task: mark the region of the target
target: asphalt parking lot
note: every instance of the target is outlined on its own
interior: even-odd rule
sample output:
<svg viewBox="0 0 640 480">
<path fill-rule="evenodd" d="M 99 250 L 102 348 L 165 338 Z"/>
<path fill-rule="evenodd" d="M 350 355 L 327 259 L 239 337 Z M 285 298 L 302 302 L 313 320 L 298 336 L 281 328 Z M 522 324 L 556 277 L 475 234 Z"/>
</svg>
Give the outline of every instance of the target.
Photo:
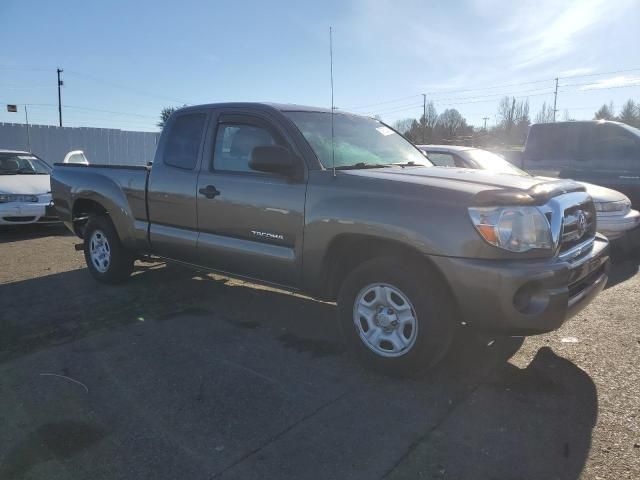
<svg viewBox="0 0 640 480">
<path fill-rule="evenodd" d="M 139 264 L 132 279 L 125 286 L 109 287 L 95 283 L 85 269 L 82 254 L 72 249 L 77 240 L 58 227 L 2 230 L 0 240 L 0 479 L 112 479 L 116 478 L 191 479 L 318 479 L 434 478 L 455 479 L 640 479 L 640 258 L 617 258 L 609 286 L 597 301 L 554 333 L 530 338 L 484 338 L 459 342 L 445 361 L 428 377 L 417 380 L 394 380 L 367 371 L 351 359 L 342 346 L 332 305 L 168 264 Z"/>
</svg>

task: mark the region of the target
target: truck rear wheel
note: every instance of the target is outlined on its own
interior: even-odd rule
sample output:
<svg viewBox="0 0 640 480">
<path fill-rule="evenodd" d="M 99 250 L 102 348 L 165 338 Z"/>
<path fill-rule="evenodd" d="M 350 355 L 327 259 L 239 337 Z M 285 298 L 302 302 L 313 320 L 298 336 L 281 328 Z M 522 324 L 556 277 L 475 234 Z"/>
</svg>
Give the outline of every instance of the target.
<svg viewBox="0 0 640 480">
<path fill-rule="evenodd" d="M 89 271 L 95 279 L 101 282 L 111 284 L 121 283 L 129 277 L 133 269 L 134 257 L 124 248 L 112 223 L 108 216 L 101 215 L 91 217 L 87 222 L 84 233 L 84 255 Z"/>
<path fill-rule="evenodd" d="M 343 282 L 338 299 L 338 312 L 343 333 L 348 344 L 365 365 L 387 374 L 398 376 L 417 376 L 433 366 L 445 355 L 451 343 L 456 323 L 453 302 L 441 279 L 429 269 L 420 268 L 399 258 L 385 257 L 370 260 L 355 268 Z"/>
</svg>

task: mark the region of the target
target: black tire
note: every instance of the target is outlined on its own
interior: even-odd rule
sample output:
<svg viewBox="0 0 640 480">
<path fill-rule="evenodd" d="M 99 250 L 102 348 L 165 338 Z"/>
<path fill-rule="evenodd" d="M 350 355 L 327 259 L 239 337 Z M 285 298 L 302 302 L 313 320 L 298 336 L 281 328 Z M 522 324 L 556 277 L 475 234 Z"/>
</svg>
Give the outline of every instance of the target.
<svg viewBox="0 0 640 480">
<path fill-rule="evenodd" d="M 104 215 L 93 216 L 88 220 L 84 230 L 84 254 L 86 263 L 91 274 L 98 281 L 109 284 L 116 284 L 124 282 L 130 275 L 133 269 L 134 257 L 122 244 L 110 218 Z M 106 240 L 109 252 L 109 261 L 102 264 L 103 272 L 93 261 L 91 255 L 91 243 L 96 231 L 99 235 L 103 235 Z"/>
<path fill-rule="evenodd" d="M 338 313 L 341 327 L 347 343 L 351 349 L 365 365 L 385 374 L 404 377 L 414 377 L 422 374 L 435 365 L 442 359 L 450 347 L 457 324 L 455 304 L 441 277 L 425 264 L 406 259 L 391 257 L 383 257 L 366 261 L 348 274 L 341 287 L 338 298 Z M 354 306 L 357 298 L 366 287 L 374 284 L 385 284 L 399 290 L 409 301 L 414 310 L 417 327 L 414 343 L 393 356 L 385 356 L 374 351 L 360 335 L 367 323 L 361 316 L 362 329 L 355 324 Z M 376 343 L 380 346 L 384 346 L 384 338 Z M 402 335 L 408 334 L 403 330 Z"/>
</svg>

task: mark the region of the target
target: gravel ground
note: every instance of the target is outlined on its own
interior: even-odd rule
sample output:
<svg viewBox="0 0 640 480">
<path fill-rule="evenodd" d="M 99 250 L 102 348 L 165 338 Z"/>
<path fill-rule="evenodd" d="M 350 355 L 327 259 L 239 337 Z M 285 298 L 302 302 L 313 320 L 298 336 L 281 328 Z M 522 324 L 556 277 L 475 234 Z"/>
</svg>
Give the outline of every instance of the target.
<svg viewBox="0 0 640 480">
<path fill-rule="evenodd" d="M 460 341 L 440 368 L 425 379 L 400 381 L 381 377 L 362 369 L 343 350 L 334 317 L 334 306 L 286 293 L 164 264 L 141 264 L 125 287 L 108 287 L 96 284 L 85 270 L 82 253 L 72 250 L 77 240 L 58 227 L 2 230 L 0 241 L 0 478 L 277 478 L 640 479 L 640 277 L 637 257 L 616 259 L 609 286 L 594 303 L 558 331 L 525 339 L 485 339 Z"/>
</svg>

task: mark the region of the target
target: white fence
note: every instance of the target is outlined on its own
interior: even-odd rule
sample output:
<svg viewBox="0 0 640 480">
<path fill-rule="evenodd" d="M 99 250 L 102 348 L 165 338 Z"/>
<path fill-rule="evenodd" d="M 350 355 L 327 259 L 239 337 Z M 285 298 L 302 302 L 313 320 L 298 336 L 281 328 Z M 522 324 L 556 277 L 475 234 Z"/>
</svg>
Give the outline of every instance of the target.
<svg viewBox="0 0 640 480">
<path fill-rule="evenodd" d="M 115 129 L 63 127 L 40 125 L 30 125 L 27 130 L 26 124 L 0 123 L 0 149 L 27 150 L 36 154 L 51 164 L 62 161 L 66 153 L 72 150 L 83 150 L 90 163 L 111 165 L 115 164 L 134 165 L 144 165 L 148 162 L 153 160 L 159 133 L 149 132 L 124 131 Z"/>
</svg>

